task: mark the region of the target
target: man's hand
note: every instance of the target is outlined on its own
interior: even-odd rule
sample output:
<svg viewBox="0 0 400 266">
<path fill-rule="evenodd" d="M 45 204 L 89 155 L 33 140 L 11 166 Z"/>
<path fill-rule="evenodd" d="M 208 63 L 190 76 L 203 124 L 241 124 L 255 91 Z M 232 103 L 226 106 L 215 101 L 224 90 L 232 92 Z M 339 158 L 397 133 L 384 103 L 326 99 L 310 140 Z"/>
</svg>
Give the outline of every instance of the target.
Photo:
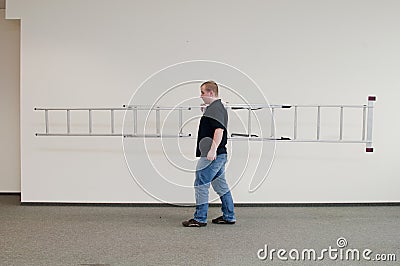
<svg viewBox="0 0 400 266">
<path fill-rule="evenodd" d="M 207 159 L 210 161 L 212 161 L 216 159 L 217 153 L 217 149 L 219 145 L 221 142 L 223 135 L 223 129 L 221 128 L 217 128 L 214 133 L 213 140 L 211 147 L 207 155 Z"/>
<path fill-rule="evenodd" d="M 201 108 L 200 109 L 203 114 L 206 108 L 206 104 L 204 102 L 202 105 L 201 103 Z"/>
<path fill-rule="evenodd" d="M 212 161 L 216 159 L 216 150 L 212 149 L 210 149 L 207 155 L 207 160 Z"/>
</svg>

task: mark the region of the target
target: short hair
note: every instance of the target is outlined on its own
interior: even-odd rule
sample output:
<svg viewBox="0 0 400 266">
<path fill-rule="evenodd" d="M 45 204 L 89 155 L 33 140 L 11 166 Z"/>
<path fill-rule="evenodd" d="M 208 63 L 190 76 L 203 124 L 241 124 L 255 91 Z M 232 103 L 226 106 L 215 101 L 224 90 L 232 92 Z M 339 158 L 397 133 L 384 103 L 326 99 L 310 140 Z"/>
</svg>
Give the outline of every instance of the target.
<svg viewBox="0 0 400 266">
<path fill-rule="evenodd" d="M 216 82 L 209 80 L 211 81 L 207 81 L 203 83 L 200 87 L 203 87 L 204 85 L 204 89 L 207 91 L 213 91 L 216 97 L 217 95 L 218 97 L 218 86 Z"/>
</svg>

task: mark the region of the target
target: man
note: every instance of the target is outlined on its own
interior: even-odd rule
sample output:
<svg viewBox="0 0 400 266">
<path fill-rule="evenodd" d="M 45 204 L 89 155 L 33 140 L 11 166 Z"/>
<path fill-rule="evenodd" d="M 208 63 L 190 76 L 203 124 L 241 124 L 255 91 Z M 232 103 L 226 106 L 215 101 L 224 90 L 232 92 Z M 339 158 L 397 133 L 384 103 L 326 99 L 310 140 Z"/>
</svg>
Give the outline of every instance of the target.
<svg viewBox="0 0 400 266">
<path fill-rule="evenodd" d="M 222 211 L 223 215 L 212 220 L 213 223 L 220 224 L 234 224 L 236 221 L 232 196 L 225 178 L 225 166 L 227 159 L 227 152 L 226 148 L 227 140 L 227 131 L 228 115 L 224 106 L 218 96 L 218 85 L 213 81 L 206 81 L 200 87 L 202 99 L 207 106 L 201 119 L 198 131 L 196 153 L 196 157 L 200 157 L 196 169 L 196 176 L 194 184 L 195 188 L 196 210 L 192 219 L 182 222 L 183 226 L 188 227 L 201 227 L 207 225 L 208 202 L 209 187 L 211 182 L 213 188 L 220 197 L 222 204 Z"/>
</svg>

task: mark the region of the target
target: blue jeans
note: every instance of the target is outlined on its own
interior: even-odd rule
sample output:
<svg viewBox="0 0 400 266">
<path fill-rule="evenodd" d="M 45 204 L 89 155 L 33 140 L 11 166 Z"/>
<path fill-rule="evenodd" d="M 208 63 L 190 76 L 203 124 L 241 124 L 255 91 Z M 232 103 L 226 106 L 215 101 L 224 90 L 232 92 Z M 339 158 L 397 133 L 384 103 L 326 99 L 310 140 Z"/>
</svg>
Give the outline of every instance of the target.
<svg viewBox="0 0 400 266">
<path fill-rule="evenodd" d="M 222 208 L 223 218 L 227 221 L 236 221 L 232 196 L 229 188 L 226 182 L 225 175 L 225 166 L 227 159 L 227 154 L 219 154 L 214 161 L 210 161 L 205 157 L 200 157 L 196 169 L 196 178 L 194 184 L 195 189 L 196 209 L 194 215 L 194 219 L 199 222 L 207 223 L 209 192 L 210 183 L 212 184 L 213 188 L 220 198 L 222 203 Z"/>
</svg>

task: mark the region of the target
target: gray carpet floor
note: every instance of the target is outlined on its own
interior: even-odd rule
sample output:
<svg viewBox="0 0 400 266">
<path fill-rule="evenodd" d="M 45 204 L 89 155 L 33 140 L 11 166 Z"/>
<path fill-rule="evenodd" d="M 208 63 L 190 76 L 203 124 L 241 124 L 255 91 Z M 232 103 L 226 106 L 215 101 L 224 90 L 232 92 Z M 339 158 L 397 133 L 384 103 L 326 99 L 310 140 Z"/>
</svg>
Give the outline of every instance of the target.
<svg viewBox="0 0 400 266">
<path fill-rule="evenodd" d="M 397 265 L 400 260 L 400 206 L 350 207 L 236 207 L 236 213 L 238 221 L 235 225 L 216 225 L 211 223 L 210 219 L 220 215 L 220 208 L 210 207 L 208 226 L 201 228 L 184 228 L 181 224 L 182 220 L 192 218 L 193 207 L 147 207 L 69 206 L 21 206 L 17 195 L 0 195 L 0 265 Z M 287 251 L 280 260 L 276 252 L 261 261 L 257 254 L 260 249 L 264 249 L 267 244 L 269 252 L 273 249 L 283 249 Z M 367 261 L 362 258 L 362 253 L 367 248 L 373 252 L 367 256 L 374 260 L 376 254 L 386 255 L 386 260 L 393 260 L 393 253 L 396 257 L 397 262 L 384 261 Z M 345 254 L 348 249 L 356 249 L 360 251 L 360 260 L 353 260 L 351 255 L 340 258 L 340 253 Z M 302 252 L 306 249 L 316 250 L 317 261 L 309 260 L 306 254 L 302 260 Z M 341 236 L 347 240 L 347 246 L 339 249 L 337 241 Z M 330 248 L 339 250 L 330 257 L 328 252 L 321 252 Z M 293 248 L 299 251 L 299 260 L 294 260 L 296 254 Z M 265 251 L 260 251 L 259 256 L 265 256 Z"/>
</svg>

